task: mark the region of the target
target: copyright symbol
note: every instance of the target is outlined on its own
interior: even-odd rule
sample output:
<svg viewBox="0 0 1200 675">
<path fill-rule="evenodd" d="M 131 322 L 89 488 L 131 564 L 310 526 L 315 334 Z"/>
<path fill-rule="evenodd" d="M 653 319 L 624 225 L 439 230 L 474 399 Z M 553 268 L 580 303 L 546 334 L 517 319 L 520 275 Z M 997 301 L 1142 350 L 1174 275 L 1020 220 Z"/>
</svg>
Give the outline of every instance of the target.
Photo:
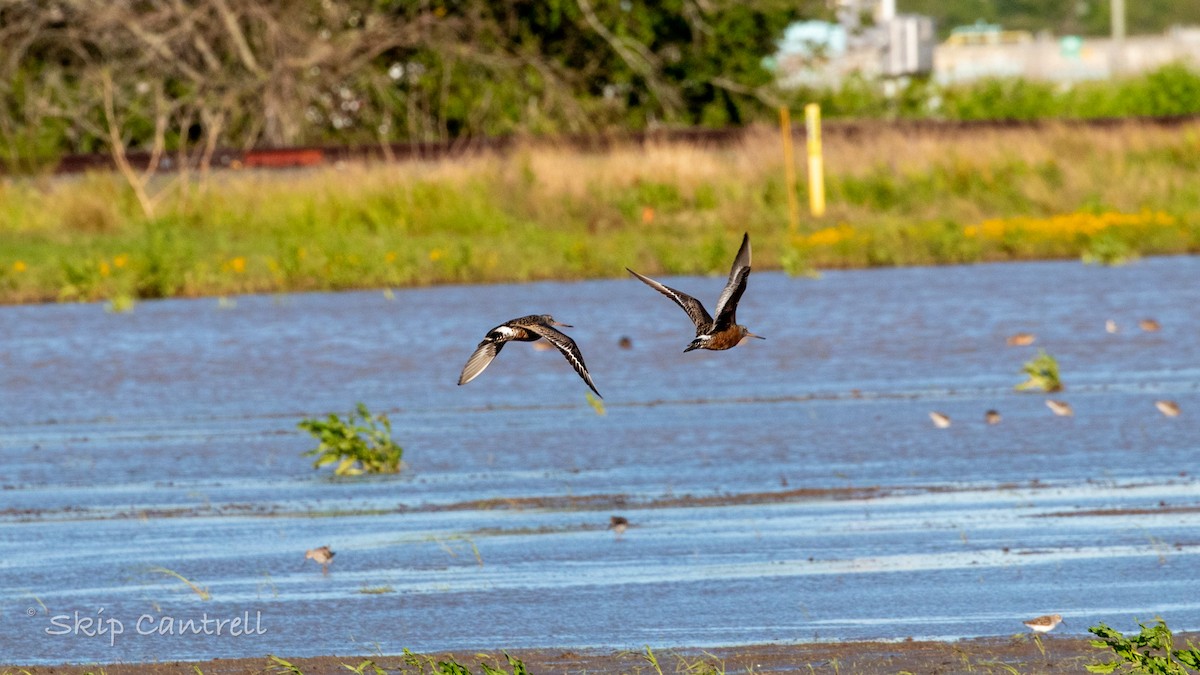
<svg viewBox="0 0 1200 675">
<path fill-rule="evenodd" d="M 36 608 L 32 607 L 28 607 L 26 610 L 26 614 L 28 617 L 32 617 L 36 616 L 37 612 Z"/>
</svg>

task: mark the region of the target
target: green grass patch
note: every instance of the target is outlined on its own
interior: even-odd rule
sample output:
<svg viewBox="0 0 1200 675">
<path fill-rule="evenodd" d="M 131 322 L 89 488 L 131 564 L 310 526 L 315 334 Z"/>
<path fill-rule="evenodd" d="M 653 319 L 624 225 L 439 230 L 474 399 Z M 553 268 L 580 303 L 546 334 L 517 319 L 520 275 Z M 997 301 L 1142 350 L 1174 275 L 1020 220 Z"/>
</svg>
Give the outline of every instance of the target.
<svg viewBox="0 0 1200 675">
<path fill-rule="evenodd" d="M 789 233 L 778 134 L 765 128 L 733 147 L 698 147 L 683 144 L 617 147 L 599 155 L 537 146 L 506 155 L 427 163 L 359 165 L 291 172 L 224 171 L 186 186 L 164 187 L 153 219 L 143 215 L 129 187 L 115 174 L 0 180 L 0 303 L 108 301 L 114 312 L 147 298 L 481 283 L 620 277 L 627 266 L 651 274 L 725 274 L 740 232 L 750 231 L 755 243 L 755 269 L 810 273 L 816 269 L 1072 257 L 1111 265 L 1143 255 L 1200 252 L 1200 187 L 1194 179 L 1200 124 L 1163 129 L 1132 124 L 1114 129 L 1064 128 L 982 130 L 974 134 L 901 133 L 882 126 L 868 134 L 826 137 L 827 216 L 803 217 L 799 230 Z"/>
</svg>

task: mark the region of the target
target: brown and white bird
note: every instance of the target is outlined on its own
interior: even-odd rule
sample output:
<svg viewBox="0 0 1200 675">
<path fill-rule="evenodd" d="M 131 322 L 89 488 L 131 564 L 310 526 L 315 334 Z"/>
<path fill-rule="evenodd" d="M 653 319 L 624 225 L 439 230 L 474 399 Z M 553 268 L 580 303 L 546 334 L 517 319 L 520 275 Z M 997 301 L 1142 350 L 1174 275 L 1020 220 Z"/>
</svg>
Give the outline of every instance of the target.
<svg viewBox="0 0 1200 675">
<path fill-rule="evenodd" d="M 600 396 L 585 365 L 582 355 L 574 341 L 568 336 L 557 330 L 554 326 L 569 327 L 573 326 L 555 321 L 551 315 L 528 315 L 500 324 L 489 331 L 468 360 L 462 371 L 458 384 L 463 385 L 474 379 L 488 367 L 508 341 L 534 342 L 543 338 L 557 349 L 596 395 Z"/>
<path fill-rule="evenodd" d="M 745 326 L 736 323 L 737 305 L 746 288 L 748 276 L 751 270 L 751 249 L 749 237 L 746 232 L 731 269 L 729 277 L 715 307 L 715 320 L 707 311 L 700 302 L 693 297 L 628 269 L 630 273 L 643 282 L 672 300 L 682 308 L 695 325 L 696 331 L 694 338 L 684 352 L 700 349 L 715 350 L 726 350 L 736 346 L 749 337 L 766 339 L 750 332 Z"/>
<path fill-rule="evenodd" d="M 950 427 L 952 423 L 951 418 L 946 414 L 936 411 L 930 411 L 929 416 L 933 423 L 937 428 L 944 429 Z"/>
<path fill-rule="evenodd" d="M 306 551 L 305 558 L 313 560 L 322 566 L 323 574 L 328 574 L 328 568 L 335 554 L 328 545 Z"/>
<path fill-rule="evenodd" d="M 1061 614 L 1053 614 L 1040 616 L 1023 622 L 1024 625 L 1036 632 L 1042 633 L 1051 631 L 1063 621 Z"/>
<path fill-rule="evenodd" d="M 1021 332 L 1012 335 L 1006 338 L 1006 344 L 1009 346 L 1026 346 L 1032 344 L 1036 341 L 1036 337 L 1033 333 Z"/>
<path fill-rule="evenodd" d="M 1070 404 L 1064 401 L 1050 399 L 1046 399 L 1046 404 L 1056 416 L 1073 416 L 1073 409 Z"/>
<path fill-rule="evenodd" d="M 608 529 L 613 530 L 618 539 L 625 532 L 629 525 L 628 519 L 622 516 L 614 515 L 610 517 L 610 522 Z"/>
<path fill-rule="evenodd" d="M 1155 332 L 1161 330 L 1161 325 L 1157 320 L 1150 318 L 1139 320 L 1139 326 L 1143 331 L 1150 332 Z"/>
<path fill-rule="evenodd" d="M 985 420 L 987 424 L 991 425 L 995 425 L 1000 423 L 1002 419 L 1001 414 L 997 410 L 991 409 L 985 412 Z"/>
<path fill-rule="evenodd" d="M 1171 417 L 1176 417 L 1180 415 L 1181 410 L 1179 406 L 1176 402 L 1169 400 L 1159 400 L 1154 403 L 1156 407 L 1164 416 Z"/>
</svg>

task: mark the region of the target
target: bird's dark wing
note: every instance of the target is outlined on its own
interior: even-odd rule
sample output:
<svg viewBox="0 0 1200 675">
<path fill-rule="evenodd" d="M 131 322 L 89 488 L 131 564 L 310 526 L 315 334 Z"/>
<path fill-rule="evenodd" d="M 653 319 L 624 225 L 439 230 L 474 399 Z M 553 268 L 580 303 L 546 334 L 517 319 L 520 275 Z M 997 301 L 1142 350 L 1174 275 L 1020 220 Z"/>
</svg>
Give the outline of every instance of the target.
<svg viewBox="0 0 1200 675">
<path fill-rule="evenodd" d="M 748 232 L 744 237 L 740 248 L 731 269 L 729 279 L 719 298 L 715 308 L 716 319 L 713 331 L 720 331 L 736 323 L 736 313 L 737 305 L 746 288 L 748 276 L 751 270 L 751 250 Z"/>
<path fill-rule="evenodd" d="M 639 274 L 627 268 L 630 273 L 649 286 L 671 299 L 685 311 L 697 329 L 706 328 L 712 325 L 713 319 L 698 300 L 680 291 L 668 287 L 654 280 Z"/>
<path fill-rule="evenodd" d="M 574 369 L 596 395 L 602 397 L 596 388 L 587 369 L 582 356 L 576 344 L 570 337 L 550 326 L 543 324 L 529 324 L 526 328 L 540 335 L 558 349 Z"/>
<path fill-rule="evenodd" d="M 485 339 L 478 346 L 468 360 L 460 376 L 459 385 L 466 384 L 475 378 L 487 368 L 497 355 L 505 343 L 501 341 L 494 341 L 490 339 Z"/>
</svg>

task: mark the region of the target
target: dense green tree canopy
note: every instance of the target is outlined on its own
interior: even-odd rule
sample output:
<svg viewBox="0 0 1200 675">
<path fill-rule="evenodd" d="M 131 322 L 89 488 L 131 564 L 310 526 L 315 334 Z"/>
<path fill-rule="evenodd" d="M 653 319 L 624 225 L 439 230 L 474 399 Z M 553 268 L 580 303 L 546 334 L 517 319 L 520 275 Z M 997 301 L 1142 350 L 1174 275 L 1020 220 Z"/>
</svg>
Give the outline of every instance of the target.
<svg viewBox="0 0 1200 675">
<path fill-rule="evenodd" d="M 0 1 L 0 43 L 8 47 L 0 66 L 0 136 L 6 156 L 101 149 L 119 137 L 128 147 L 253 146 L 307 143 L 446 140 L 479 135 L 582 132 L 663 124 L 737 124 L 764 113 L 776 98 L 765 62 L 790 21 L 816 14 L 824 4 L 817 0 L 265 0 L 253 3 L 230 0 L 56 0 L 40 3 Z"/>
</svg>

